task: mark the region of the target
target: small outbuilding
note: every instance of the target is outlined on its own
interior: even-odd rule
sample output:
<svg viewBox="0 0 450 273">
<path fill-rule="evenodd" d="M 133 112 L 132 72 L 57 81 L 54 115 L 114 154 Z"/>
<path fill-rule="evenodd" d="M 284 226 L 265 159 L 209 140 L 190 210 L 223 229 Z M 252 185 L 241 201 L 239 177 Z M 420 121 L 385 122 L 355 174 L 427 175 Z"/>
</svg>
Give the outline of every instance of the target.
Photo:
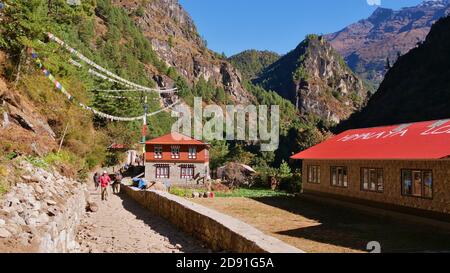
<svg viewBox="0 0 450 273">
<path fill-rule="evenodd" d="M 302 183 L 304 193 L 354 202 L 440 219 L 450 220 L 450 119 L 445 120 L 431 121 L 373 128 L 350 130 L 333 137 L 322 143 L 293 156 L 292 159 L 302 160 Z"/>
</svg>

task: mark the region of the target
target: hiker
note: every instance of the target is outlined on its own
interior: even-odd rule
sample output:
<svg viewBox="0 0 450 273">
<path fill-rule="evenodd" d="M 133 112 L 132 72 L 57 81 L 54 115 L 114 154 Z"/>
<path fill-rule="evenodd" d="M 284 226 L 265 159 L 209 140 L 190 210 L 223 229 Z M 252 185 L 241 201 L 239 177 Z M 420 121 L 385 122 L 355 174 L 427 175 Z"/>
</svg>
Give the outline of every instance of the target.
<svg viewBox="0 0 450 273">
<path fill-rule="evenodd" d="M 93 177 L 94 182 L 95 186 L 95 190 L 97 191 L 99 187 L 99 180 L 100 176 L 98 172 L 96 172 Z"/>
<path fill-rule="evenodd" d="M 123 177 L 120 171 L 115 173 L 114 183 L 112 185 L 113 193 L 115 194 L 119 194 L 120 192 L 120 187 Z"/>
<path fill-rule="evenodd" d="M 107 201 L 108 191 L 108 187 L 111 181 L 111 180 L 107 172 L 105 171 L 104 171 L 102 176 L 100 176 L 99 180 L 101 187 L 101 197 L 102 201 Z"/>
</svg>

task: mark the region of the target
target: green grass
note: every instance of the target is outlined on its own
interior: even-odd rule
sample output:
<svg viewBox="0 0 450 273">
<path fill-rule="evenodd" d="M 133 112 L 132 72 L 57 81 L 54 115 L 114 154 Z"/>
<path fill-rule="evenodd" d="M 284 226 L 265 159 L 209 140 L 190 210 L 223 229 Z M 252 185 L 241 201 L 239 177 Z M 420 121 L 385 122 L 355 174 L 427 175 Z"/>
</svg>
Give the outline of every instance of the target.
<svg viewBox="0 0 450 273">
<path fill-rule="evenodd" d="M 270 189 L 262 188 L 241 188 L 228 192 L 215 192 L 215 196 L 221 198 L 239 197 L 252 198 L 273 197 L 288 196 L 292 196 L 289 193 L 281 191 L 274 191 Z M 191 198 L 193 192 L 203 193 L 207 191 L 204 189 L 187 189 L 175 187 L 171 187 L 169 192 L 177 196 Z"/>
<path fill-rule="evenodd" d="M 221 192 L 216 193 L 216 197 L 221 197 L 225 198 L 232 197 L 239 197 L 254 198 L 269 197 L 290 196 L 291 194 L 281 191 L 274 191 L 270 189 L 258 188 L 240 188 L 227 193 Z"/>
<path fill-rule="evenodd" d="M 203 193 L 207 191 L 204 189 L 188 189 L 175 187 L 171 187 L 169 192 L 174 195 L 182 197 L 192 197 L 192 193 L 195 192 Z"/>
<path fill-rule="evenodd" d="M 24 158 L 26 159 L 25 160 L 34 166 L 38 168 L 47 169 L 49 167 L 48 163 L 44 161 L 45 160 L 39 157 L 32 156 L 28 156 Z"/>
<path fill-rule="evenodd" d="M 8 174 L 6 167 L 5 167 L 2 165 L 0 165 L 0 197 L 7 192 L 9 187 L 8 186 L 7 181 L 4 179 Z"/>
</svg>

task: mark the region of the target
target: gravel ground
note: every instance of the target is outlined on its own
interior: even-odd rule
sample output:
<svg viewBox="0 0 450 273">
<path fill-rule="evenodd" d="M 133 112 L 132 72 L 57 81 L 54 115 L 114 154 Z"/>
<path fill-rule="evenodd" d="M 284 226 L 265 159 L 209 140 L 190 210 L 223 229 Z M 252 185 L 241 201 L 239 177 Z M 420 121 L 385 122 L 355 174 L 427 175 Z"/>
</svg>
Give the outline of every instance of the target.
<svg viewBox="0 0 450 273">
<path fill-rule="evenodd" d="M 95 191 L 92 185 L 90 188 L 91 200 L 98 204 L 99 210 L 94 213 L 87 213 L 87 215 L 83 220 L 76 239 L 80 243 L 82 252 L 99 253 L 178 253 L 182 252 L 191 253 L 200 252 L 204 253 L 209 251 L 207 248 L 203 247 L 201 242 L 184 233 L 160 217 L 156 216 L 129 198 L 125 194 L 113 195 L 110 191 L 108 201 L 101 201 L 99 191 Z"/>
</svg>

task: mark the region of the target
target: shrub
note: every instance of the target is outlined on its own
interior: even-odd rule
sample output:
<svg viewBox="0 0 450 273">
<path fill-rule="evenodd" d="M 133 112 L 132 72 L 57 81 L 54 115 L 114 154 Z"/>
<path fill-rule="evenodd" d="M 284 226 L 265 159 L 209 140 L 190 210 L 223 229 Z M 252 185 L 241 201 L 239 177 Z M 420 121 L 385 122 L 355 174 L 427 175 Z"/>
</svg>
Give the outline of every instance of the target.
<svg viewBox="0 0 450 273">
<path fill-rule="evenodd" d="M 25 160 L 34 166 L 38 168 L 47 169 L 49 165 L 41 158 L 33 156 L 28 156 L 24 158 L 26 159 Z"/>
<path fill-rule="evenodd" d="M 290 177 L 281 178 L 279 189 L 290 193 L 297 193 L 301 192 L 301 175 L 300 173 L 296 173 L 296 174 L 289 176 Z"/>
</svg>

